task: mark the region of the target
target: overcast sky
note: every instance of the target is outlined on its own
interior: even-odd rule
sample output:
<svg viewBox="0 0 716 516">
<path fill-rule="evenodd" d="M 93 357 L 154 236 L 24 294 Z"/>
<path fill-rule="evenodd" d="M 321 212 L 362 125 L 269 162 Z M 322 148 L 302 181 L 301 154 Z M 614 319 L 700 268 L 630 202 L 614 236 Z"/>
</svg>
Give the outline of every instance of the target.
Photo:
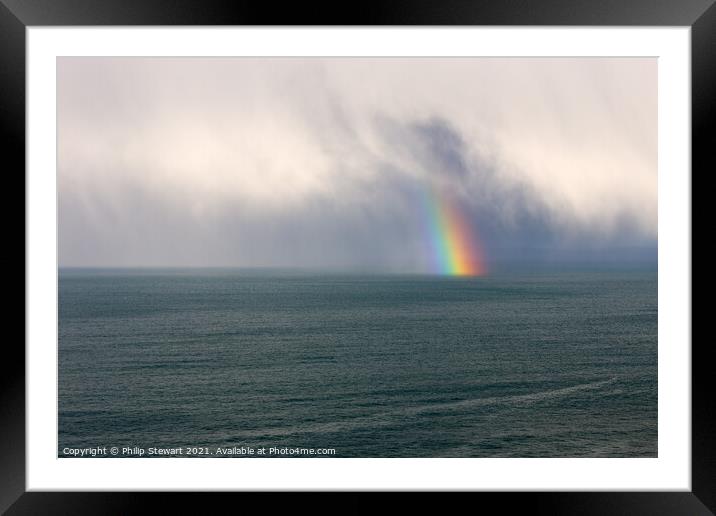
<svg viewBox="0 0 716 516">
<path fill-rule="evenodd" d="M 470 221 L 492 270 L 509 261 L 655 259 L 657 231 L 657 60 L 649 58 L 57 58 L 59 234 L 59 266 L 283 266 L 358 268 L 419 272 L 428 266 L 423 192 L 436 189 L 447 192 Z"/>
</svg>

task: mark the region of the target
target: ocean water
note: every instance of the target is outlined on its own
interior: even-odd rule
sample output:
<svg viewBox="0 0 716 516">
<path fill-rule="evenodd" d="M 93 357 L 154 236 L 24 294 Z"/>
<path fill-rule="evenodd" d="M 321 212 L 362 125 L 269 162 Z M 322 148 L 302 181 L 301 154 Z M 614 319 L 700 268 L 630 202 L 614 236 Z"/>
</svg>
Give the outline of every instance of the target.
<svg viewBox="0 0 716 516">
<path fill-rule="evenodd" d="M 333 457 L 652 457 L 657 456 L 657 271 L 548 272 L 497 274 L 480 278 L 320 274 L 283 271 L 198 270 L 61 270 L 59 276 L 59 352 L 58 456 L 68 456 L 72 449 L 117 447 L 119 456 L 149 456 L 150 447 L 175 455 L 217 456 L 217 451 L 272 450 L 268 456 L 308 456 L 309 450 L 332 450 Z"/>
</svg>

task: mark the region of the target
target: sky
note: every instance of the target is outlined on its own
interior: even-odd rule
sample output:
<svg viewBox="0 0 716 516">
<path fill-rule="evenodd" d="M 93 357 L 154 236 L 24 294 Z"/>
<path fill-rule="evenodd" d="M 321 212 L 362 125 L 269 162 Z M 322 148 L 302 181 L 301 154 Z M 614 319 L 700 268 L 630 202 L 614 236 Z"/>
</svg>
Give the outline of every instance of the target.
<svg viewBox="0 0 716 516">
<path fill-rule="evenodd" d="M 497 270 L 510 264 L 655 262 L 657 237 L 657 61 L 653 58 L 99 58 L 67 57 L 57 59 L 58 195 L 59 266 L 64 267 L 206 266 L 328 268 L 401 272 L 431 272 L 441 231 L 434 223 L 436 197 L 464 220 L 463 235 L 478 249 L 487 270 Z"/>
</svg>

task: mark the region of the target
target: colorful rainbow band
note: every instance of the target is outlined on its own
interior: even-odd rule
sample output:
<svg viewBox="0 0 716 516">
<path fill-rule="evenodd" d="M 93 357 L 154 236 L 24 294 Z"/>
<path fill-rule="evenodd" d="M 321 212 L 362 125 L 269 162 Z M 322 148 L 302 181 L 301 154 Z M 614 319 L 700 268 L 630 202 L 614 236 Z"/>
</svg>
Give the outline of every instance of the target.
<svg viewBox="0 0 716 516">
<path fill-rule="evenodd" d="M 427 193 L 428 224 L 433 257 L 434 272 L 444 275 L 461 276 L 480 276 L 486 273 L 481 247 L 477 238 L 477 233 L 460 209 L 458 204 L 446 196 L 433 189 Z"/>
</svg>

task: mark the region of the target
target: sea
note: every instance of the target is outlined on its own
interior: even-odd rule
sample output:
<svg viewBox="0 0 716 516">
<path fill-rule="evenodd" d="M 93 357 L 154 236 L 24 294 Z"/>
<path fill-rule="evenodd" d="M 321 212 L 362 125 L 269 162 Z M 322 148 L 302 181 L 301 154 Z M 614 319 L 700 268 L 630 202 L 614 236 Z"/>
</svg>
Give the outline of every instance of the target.
<svg viewBox="0 0 716 516">
<path fill-rule="evenodd" d="M 59 269 L 58 400 L 58 456 L 283 458 L 388 457 L 657 457 L 657 273 L 655 269 L 514 271 L 479 277 L 368 274 L 260 269 Z"/>
</svg>

